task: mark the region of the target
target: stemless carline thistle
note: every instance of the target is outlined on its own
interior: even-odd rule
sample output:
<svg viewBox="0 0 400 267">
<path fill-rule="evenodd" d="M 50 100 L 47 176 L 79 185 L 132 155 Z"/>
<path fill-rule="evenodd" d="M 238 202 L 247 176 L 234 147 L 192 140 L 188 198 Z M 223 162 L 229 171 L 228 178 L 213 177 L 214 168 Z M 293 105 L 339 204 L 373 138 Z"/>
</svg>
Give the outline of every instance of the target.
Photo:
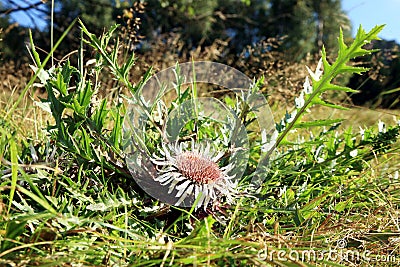
<svg viewBox="0 0 400 267">
<path fill-rule="evenodd" d="M 227 174 L 233 169 L 233 165 L 229 164 L 223 167 L 219 167 L 218 162 L 224 154 L 224 152 L 216 153 L 212 152 L 209 143 L 204 146 L 191 142 L 191 150 L 187 149 L 184 143 L 166 144 L 163 143 L 160 151 L 161 157 L 154 155 L 151 159 L 152 163 L 156 165 L 158 172 L 158 176 L 154 179 L 164 186 L 169 184 L 168 194 L 172 193 L 174 189 L 177 191 L 175 197 L 180 199 L 174 204 L 178 206 L 187 198 L 192 197 L 193 200 L 198 200 L 195 210 L 202 206 L 206 209 L 209 204 L 213 204 L 216 200 L 225 196 L 228 203 L 232 201 L 236 193 L 236 188 L 237 184 L 233 181 L 234 176 Z"/>
</svg>

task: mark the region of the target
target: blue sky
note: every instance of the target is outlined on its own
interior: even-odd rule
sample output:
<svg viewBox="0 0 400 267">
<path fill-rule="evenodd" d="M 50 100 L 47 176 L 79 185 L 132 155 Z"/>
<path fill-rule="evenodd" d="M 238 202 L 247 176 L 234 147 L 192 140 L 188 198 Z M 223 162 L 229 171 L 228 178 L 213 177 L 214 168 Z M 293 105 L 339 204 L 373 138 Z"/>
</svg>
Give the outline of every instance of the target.
<svg viewBox="0 0 400 267">
<path fill-rule="evenodd" d="M 390 40 L 395 40 L 400 44 L 400 0 L 379 0 L 381 1 L 373 0 L 342 0 L 342 7 L 349 17 L 353 25 L 353 32 L 356 32 L 360 24 L 368 31 L 376 25 L 386 24 L 386 27 L 384 28 L 379 36 L 383 39 Z"/>
<path fill-rule="evenodd" d="M 368 31 L 377 24 L 386 24 L 386 26 L 381 33 L 380 37 L 387 40 L 395 40 L 400 44 L 400 0 L 342 0 L 342 8 L 348 15 L 353 25 L 353 31 L 355 32 L 360 24 Z M 30 24 L 30 19 L 24 16 L 23 12 L 18 12 L 13 14 L 13 18 L 26 26 L 26 23 Z M 34 0 L 30 0 L 29 2 L 34 2 Z M 14 2 L 21 3 L 17 0 Z"/>
</svg>

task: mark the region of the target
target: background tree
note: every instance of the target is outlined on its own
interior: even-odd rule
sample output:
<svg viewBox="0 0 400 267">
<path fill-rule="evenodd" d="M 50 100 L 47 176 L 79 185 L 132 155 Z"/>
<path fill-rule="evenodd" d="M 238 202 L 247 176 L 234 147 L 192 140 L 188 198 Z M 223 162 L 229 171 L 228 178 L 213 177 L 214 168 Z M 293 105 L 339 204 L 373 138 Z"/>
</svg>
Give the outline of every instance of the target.
<svg viewBox="0 0 400 267">
<path fill-rule="evenodd" d="M 339 26 L 343 28 L 346 36 L 350 36 L 350 22 L 341 8 L 341 2 L 337 0 L 217 0 L 148 0 L 143 2 L 146 8 L 145 12 L 141 17 L 143 25 L 141 33 L 148 40 L 164 33 L 173 32 L 179 33 L 188 48 L 207 45 L 217 38 L 230 40 L 230 48 L 232 53 L 238 53 L 246 46 L 271 37 L 287 37 L 281 49 L 291 54 L 290 58 L 298 60 L 304 57 L 308 53 L 318 52 L 324 42 L 328 50 L 336 40 L 333 36 L 337 33 Z M 118 21 L 119 17 L 137 1 L 131 0 L 90 0 L 86 1 L 72 0 L 55 0 L 55 27 L 56 33 L 61 34 L 75 17 L 80 17 L 92 32 L 99 34 Z M 46 7 L 40 6 L 40 10 L 47 13 L 46 17 L 49 21 L 50 0 Z M 69 46 L 77 39 L 72 36 Z M 39 9 L 34 4 L 31 9 Z M 4 2 L 13 2 L 8 0 Z"/>
<path fill-rule="evenodd" d="M 21 58 L 24 54 L 26 49 L 23 42 L 26 31 L 26 29 L 11 21 L 10 15 L 6 13 L 2 15 L 4 16 L 0 16 L 0 29 L 2 29 L 0 37 L 1 40 L 0 45 L 0 50 L 1 54 L 0 57 L 3 61 L 7 61 L 11 60 L 15 61 L 15 59 Z M 6 10 L 6 7 L 0 1 L 0 10 Z"/>
<path fill-rule="evenodd" d="M 211 34 L 214 29 L 212 27 L 215 21 L 215 11 L 219 4 L 217 0 L 197 0 L 199 1 L 183 0 L 172 1 L 164 0 L 149 0 L 145 2 L 146 4 L 146 10 L 143 28 L 146 36 L 151 36 L 155 34 L 159 34 L 173 31 L 181 33 L 183 38 L 189 46 L 196 46 Z"/>
<path fill-rule="evenodd" d="M 338 32 L 340 26 L 344 30 L 345 39 L 351 37 L 351 25 L 350 21 L 344 12 L 341 7 L 341 2 L 337 0 L 271 0 L 271 11 L 270 22 L 267 28 L 270 35 L 275 36 L 287 36 L 286 40 L 281 48 L 285 50 L 289 56 L 298 60 L 304 57 L 308 53 L 317 53 L 322 47 L 323 43 L 328 50 L 334 47 L 337 41 L 334 33 Z"/>
<path fill-rule="evenodd" d="M 194 51 L 199 51 L 199 58 L 208 53 L 204 58 L 223 62 L 239 68 L 251 69 L 255 72 L 261 73 L 266 70 L 273 72 L 274 65 L 283 58 L 276 59 L 276 55 L 286 55 L 285 62 L 300 61 L 310 54 L 318 54 L 323 44 L 329 52 L 336 45 L 339 26 L 343 29 L 345 38 L 351 39 L 351 26 L 348 18 L 342 9 L 340 0 L 123 0 L 55 0 L 54 15 L 54 40 L 59 37 L 76 17 L 80 17 L 90 31 L 99 36 L 106 29 L 117 23 L 122 24 L 120 35 L 128 45 L 131 52 L 141 53 L 151 66 L 156 62 L 153 58 L 166 61 L 165 52 L 170 53 L 167 64 L 171 61 L 190 59 Z M 0 45 L 2 62 L 11 61 L 17 68 L 21 63 L 30 61 L 25 47 L 28 29 L 14 24 L 9 15 L 15 12 L 25 12 L 35 27 L 34 34 L 35 43 L 43 54 L 50 50 L 50 21 L 51 1 L 11 0 L 1 0 L 0 5 L 0 26 L 3 30 Z M 367 59 L 383 67 L 370 76 L 356 76 L 351 79 L 351 87 L 361 89 L 363 94 L 353 96 L 353 101 L 357 104 L 361 104 L 373 98 L 376 105 L 399 106 L 392 101 L 393 94 L 380 94 L 384 90 L 393 90 L 399 87 L 398 68 L 398 45 L 393 43 L 379 43 L 374 44 L 385 51 L 394 51 L 391 57 L 383 56 Z M 54 54 L 61 57 L 78 48 L 80 30 L 77 26 Z M 214 47 L 216 40 L 222 40 L 223 48 Z M 39 27 L 39 21 L 46 21 L 46 28 Z M 264 63 L 274 61 L 267 69 Z M 279 54 L 270 53 L 273 49 Z M 138 45 L 138 39 L 144 41 Z M 272 39 L 280 41 L 269 42 Z M 219 56 L 209 56 L 213 53 Z M 370 77 L 380 77 L 375 80 Z"/>
<path fill-rule="evenodd" d="M 357 94 L 351 94 L 350 96 L 354 104 L 359 105 L 364 105 L 366 104 L 374 108 L 378 107 L 389 108 L 400 108 L 400 46 L 393 41 L 379 40 L 381 41 L 375 41 L 369 45 L 368 49 L 380 49 L 377 53 L 361 58 L 355 60 L 355 64 L 362 65 L 369 67 L 373 66 L 368 72 L 361 75 L 355 75 L 351 77 L 348 85 L 361 91 Z"/>
</svg>

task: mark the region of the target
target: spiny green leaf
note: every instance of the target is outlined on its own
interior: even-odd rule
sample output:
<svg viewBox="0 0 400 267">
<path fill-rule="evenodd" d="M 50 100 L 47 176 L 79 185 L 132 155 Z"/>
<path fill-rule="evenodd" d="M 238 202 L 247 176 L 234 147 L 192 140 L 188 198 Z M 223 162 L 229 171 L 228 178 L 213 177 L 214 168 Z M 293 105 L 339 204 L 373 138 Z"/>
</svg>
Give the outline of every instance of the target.
<svg viewBox="0 0 400 267">
<path fill-rule="evenodd" d="M 368 71 L 369 68 L 362 67 L 358 67 L 345 65 L 338 70 L 336 74 L 347 73 L 357 74 L 361 74 L 363 72 Z"/>
<path fill-rule="evenodd" d="M 82 109 L 80 112 L 81 115 L 84 115 L 86 111 L 86 110 L 91 102 L 92 94 L 93 96 L 94 92 L 91 88 L 91 83 L 89 80 L 84 87 L 83 89 L 81 88 L 78 89 L 78 93 L 76 97 L 80 107 L 82 107 Z"/>
<path fill-rule="evenodd" d="M 369 31 L 371 32 L 366 33 L 361 24 L 359 27 L 356 35 L 355 42 L 360 42 L 364 44 L 370 42 L 368 41 L 376 40 L 380 40 L 380 37 L 379 39 L 378 35 L 382 30 L 385 26 L 385 24 L 381 25 L 378 25 L 374 27 Z"/>
<path fill-rule="evenodd" d="M 374 52 L 378 51 L 380 50 L 370 49 L 372 50 L 368 50 L 361 48 L 356 49 L 353 53 L 353 58 L 360 57 L 365 55 L 370 54 Z"/>
<path fill-rule="evenodd" d="M 338 41 L 339 47 L 339 51 L 343 51 L 348 48 L 347 47 L 347 46 L 344 41 L 344 37 L 342 28 L 340 26 L 340 31 Z"/>
<path fill-rule="evenodd" d="M 328 107 L 337 109 L 342 110 L 349 110 L 348 108 L 338 105 L 331 103 L 326 102 L 323 100 L 319 98 L 314 98 L 316 99 L 313 99 L 312 103 L 315 104 L 316 104 Z"/>
<path fill-rule="evenodd" d="M 114 49 L 110 52 L 107 51 L 108 44 L 111 39 L 113 32 L 117 29 L 119 25 L 116 25 L 109 30 L 106 34 L 104 34 L 100 40 L 97 38 L 86 29 L 81 21 L 79 21 L 82 27 L 83 32 L 88 36 L 90 40 L 85 42 L 90 44 L 94 48 L 95 48 L 100 55 L 102 59 L 104 59 L 107 64 L 114 75 L 116 76 L 117 80 L 121 82 L 126 86 L 133 92 L 135 88 L 129 80 L 128 80 L 126 71 L 133 65 L 132 61 L 127 63 L 132 65 L 123 67 L 119 66 L 117 57 L 119 48 L 118 45 L 114 46 Z M 118 39 L 116 41 L 118 44 Z"/>
<path fill-rule="evenodd" d="M 112 130 L 110 137 L 110 141 L 114 146 L 117 149 L 119 149 L 121 141 L 122 135 L 123 130 L 122 132 L 123 117 L 120 113 L 120 111 L 118 107 L 117 109 L 113 110 L 112 113 L 114 120 L 114 127 Z"/>
<path fill-rule="evenodd" d="M 81 128 L 82 135 L 81 140 L 81 147 L 85 150 L 83 151 L 87 157 L 92 158 L 92 149 L 91 144 L 93 140 L 91 139 L 89 134 L 87 133 L 85 129 Z"/>
<path fill-rule="evenodd" d="M 306 128 L 320 126 L 330 126 L 334 124 L 339 123 L 343 121 L 343 119 L 333 119 L 329 120 L 316 120 L 308 122 L 301 122 L 295 125 L 294 127 L 297 128 Z"/>
<path fill-rule="evenodd" d="M 315 198 L 306 204 L 301 208 L 301 212 L 310 211 L 316 208 L 324 201 L 327 196 L 327 194 L 325 194 Z"/>
<path fill-rule="evenodd" d="M 354 144 L 353 136 L 352 132 L 352 128 L 350 125 L 346 130 L 344 134 L 344 137 L 345 145 L 350 148 L 353 148 Z"/>
<path fill-rule="evenodd" d="M 35 62 L 37 66 L 41 66 L 42 65 L 39 54 L 37 53 L 33 40 L 32 36 L 32 32 L 30 28 L 29 30 L 29 37 L 31 50 L 34 57 Z"/>
<path fill-rule="evenodd" d="M 68 84 L 64 81 L 64 77 L 62 73 L 58 73 L 57 75 L 57 79 L 53 82 L 53 84 L 58 91 L 64 96 L 66 96 L 68 94 L 67 90 Z"/>
<path fill-rule="evenodd" d="M 108 110 L 106 109 L 107 105 L 107 99 L 103 99 L 100 105 L 93 115 L 93 120 L 95 125 L 95 129 L 99 132 L 101 132 L 102 129 L 104 124 L 105 119 L 108 113 Z"/>
<path fill-rule="evenodd" d="M 323 56 L 321 56 L 323 64 L 323 68 L 325 72 L 328 72 L 331 68 L 331 64 L 327 61 L 325 48 L 323 47 L 322 46 L 321 55 Z"/>
<path fill-rule="evenodd" d="M 334 210 L 338 212 L 342 212 L 349 206 L 350 206 L 353 201 L 354 197 L 353 197 L 349 198 L 349 199 L 345 201 L 339 202 L 335 205 Z"/>
<path fill-rule="evenodd" d="M 325 88 L 324 86 L 324 90 L 341 91 L 352 93 L 358 93 L 359 91 L 360 90 L 355 90 L 351 88 L 345 86 L 341 86 L 333 84 L 329 83 L 331 84 L 328 84 Z"/>
</svg>

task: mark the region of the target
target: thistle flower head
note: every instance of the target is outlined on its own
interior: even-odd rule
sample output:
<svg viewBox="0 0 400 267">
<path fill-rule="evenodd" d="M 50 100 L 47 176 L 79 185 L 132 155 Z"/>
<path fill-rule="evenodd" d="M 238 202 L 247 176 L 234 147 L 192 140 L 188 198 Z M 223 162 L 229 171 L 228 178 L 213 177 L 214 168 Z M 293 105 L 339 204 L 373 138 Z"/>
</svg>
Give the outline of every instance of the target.
<svg viewBox="0 0 400 267">
<path fill-rule="evenodd" d="M 174 205 L 180 205 L 188 198 L 198 201 L 195 210 L 202 206 L 206 209 L 206 207 L 214 202 L 221 197 L 226 197 L 227 201 L 231 202 L 236 192 L 236 183 L 231 180 L 235 177 L 228 174 L 234 166 L 230 164 L 224 167 L 219 167 L 218 162 L 224 154 L 224 152 L 216 153 L 212 152 L 209 143 L 205 146 L 197 145 L 193 142 L 191 151 L 184 147 L 183 142 L 179 145 L 163 144 L 160 151 L 161 157 L 153 155 L 152 162 L 157 167 L 158 173 L 155 179 L 162 185 L 169 185 L 168 194 L 170 194 L 175 190 L 177 191 L 175 197 L 180 199 Z"/>
</svg>

